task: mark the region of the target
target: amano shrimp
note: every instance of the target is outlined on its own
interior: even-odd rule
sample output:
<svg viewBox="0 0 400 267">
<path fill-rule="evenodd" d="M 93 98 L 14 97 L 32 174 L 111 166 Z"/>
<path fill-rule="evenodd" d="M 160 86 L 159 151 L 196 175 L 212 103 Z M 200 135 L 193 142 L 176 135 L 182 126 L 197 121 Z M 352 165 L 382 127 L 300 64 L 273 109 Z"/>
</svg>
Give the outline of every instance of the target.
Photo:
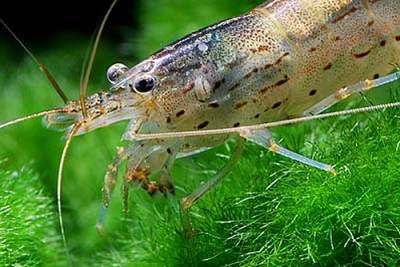
<svg viewBox="0 0 400 267">
<path fill-rule="evenodd" d="M 118 63 L 109 68 L 107 76 L 111 84 L 110 90 L 86 97 L 83 89 L 80 100 L 68 101 L 64 107 L 33 116 L 45 115 L 44 120 L 49 127 L 66 126 L 67 147 L 71 138 L 120 121 L 129 121 L 129 126 L 122 137 L 131 144 L 119 149 L 107 169 L 104 180 L 102 215 L 108 206 L 117 179 L 118 165 L 127 160 L 123 186 L 125 207 L 130 184 L 138 184 L 150 194 L 158 192 L 165 194 L 175 192 L 170 171 L 174 159 L 195 154 L 223 143 L 229 138 L 236 139 L 236 148 L 225 167 L 181 201 L 183 223 L 186 228 L 191 229 L 188 209 L 214 186 L 230 171 L 241 154 L 244 140 L 253 142 L 275 153 L 328 172 L 335 173 L 333 166 L 300 155 L 281 146 L 274 140 L 268 128 L 252 129 L 247 126 L 319 114 L 331 106 L 353 94 L 362 92 L 397 79 L 399 73 L 387 75 L 400 59 L 400 2 L 396 0 L 278 0 L 265 2 L 242 16 L 223 21 L 193 33 L 155 53 L 132 68 Z M 147 134 L 168 133 L 177 133 L 178 138 L 154 138 L 150 140 L 138 138 Z M 209 135 L 205 131 L 236 127 L 241 130 Z M 179 133 L 189 131 L 205 132 L 203 136 L 190 136 Z M 104 217 L 100 216 L 97 227 L 102 228 Z M 156 181 L 149 179 L 156 173 Z M 189 230 L 187 236 L 192 236 Z"/>
</svg>

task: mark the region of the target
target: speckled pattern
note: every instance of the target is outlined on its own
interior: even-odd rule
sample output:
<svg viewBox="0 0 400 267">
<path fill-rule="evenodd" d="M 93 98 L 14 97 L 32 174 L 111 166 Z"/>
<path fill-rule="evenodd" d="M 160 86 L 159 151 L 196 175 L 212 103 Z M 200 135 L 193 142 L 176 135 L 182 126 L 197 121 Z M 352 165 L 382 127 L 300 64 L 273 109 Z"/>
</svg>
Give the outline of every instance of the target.
<svg viewBox="0 0 400 267">
<path fill-rule="evenodd" d="M 240 17 L 221 22 L 192 34 L 154 54 L 149 60 L 155 67 L 150 71 L 157 79 L 157 88 L 151 93 L 161 109 L 166 128 L 177 130 L 208 129 L 252 124 L 299 115 L 303 110 L 344 86 L 356 83 L 361 80 L 386 74 L 393 68 L 391 64 L 399 61 L 400 55 L 398 49 L 400 42 L 396 39 L 400 25 L 400 2 L 395 0 L 350 1 L 316 0 L 318 1 L 298 0 L 284 1 L 280 0 L 261 5 Z"/>
<path fill-rule="evenodd" d="M 241 16 L 218 23 L 191 34 L 157 52 L 148 59 L 129 70 L 124 83 L 113 94 L 114 98 L 122 98 L 127 106 L 132 98 L 134 103 L 142 103 L 137 109 L 145 112 L 145 121 L 140 125 L 132 125 L 131 131 L 149 132 L 149 130 L 162 132 L 171 131 L 236 127 L 298 116 L 306 109 L 314 105 L 341 88 L 363 80 L 384 75 L 393 70 L 393 64 L 400 62 L 400 0 L 277 0 L 267 2 Z M 155 78 L 155 88 L 148 93 L 140 94 L 134 90 L 134 84 L 144 75 L 149 75 Z M 189 144 L 184 144 L 185 150 L 191 150 L 197 147 L 211 146 L 215 143 L 209 138 L 193 138 Z M 213 137 L 216 143 L 222 142 L 224 137 Z"/>
<path fill-rule="evenodd" d="M 385 75 L 393 69 L 393 64 L 400 62 L 400 0 L 277 0 L 267 2 L 241 16 L 218 23 L 191 34 L 157 52 L 141 63 L 128 70 L 110 93 L 103 94 L 97 107 L 88 106 L 89 114 L 97 114 L 79 133 L 102 127 L 119 120 L 132 119 L 124 138 L 133 140 L 136 133 L 213 129 L 249 125 L 299 116 L 302 112 L 344 87 L 363 80 Z M 199 137 L 167 142 L 160 140 L 151 142 L 145 146 L 159 146 L 173 156 L 178 152 L 190 152 L 203 147 L 211 147 L 224 141 L 227 136 Z M 154 79 L 154 88 L 146 93 L 135 91 L 135 86 L 144 77 Z M 101 114 L 111 102 L 113 108 L 111 114 Z M 79 113 L 79 103 L 75 103 L 74 111 Z"/>
</svg>

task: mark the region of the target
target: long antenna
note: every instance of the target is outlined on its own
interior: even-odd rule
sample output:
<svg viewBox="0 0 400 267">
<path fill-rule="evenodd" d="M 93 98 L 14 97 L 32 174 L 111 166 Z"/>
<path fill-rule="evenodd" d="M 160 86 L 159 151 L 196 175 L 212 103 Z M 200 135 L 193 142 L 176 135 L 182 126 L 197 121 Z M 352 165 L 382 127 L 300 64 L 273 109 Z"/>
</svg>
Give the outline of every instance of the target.
<svg viewBox="0 0 400 267">
<path fill-rule="evenodd" d="M 59 222 L 60 226 L 60 230 L 64 246 L 66 250 L 67 251 L 68 251 L 64 228 L 64 226 L 62 214 L 61 197 L 62 185 L 62 181 L 64 166 L 65 160 L 68 150 L 69 147 L 73 137 L 76 133 L 82 124 L 78 123 L 73 126 L 72 130 L 68 133 L 67 139 L 63 149 L 60 161 L 57 183 L 57 203 Z"/>
<path fill-rule="evenodd" d="M 111 13 L 111 12 L 118 0 L 114 0 L 109 8 L 106 13 L 101 23 L 94 42 L 92 51 L 88 62 L 87 69 L 85 70 L 85 74 L 82 76 L 83 78 L 80 85 L 80 102 L 81 106 L 82 114 L 84 118 L 87 118 L 87 112 L 85 104 L 86 93 L 91 73 L 93 65 L 96 55 L 101 36 L 103 32 L 106 23 Z"/>
<path fill-rule="evenodd" d="M 9 126 L 17 124 L 24 121 L 30 120 L 35 118 L 40 117 L 51 114 L 66 112 L 68 112 L 64 109 L 53 109 L 55 110 L 50 110 L 37 113 L 29 115 L 1 124 L 0 125 L 0 129 L 5 128 Z"/>
<path fill-rule="evenodd" d="M 18 37 L 4 21 L 0 18 L 0 22 L 12 36 L 20 45 L 24 50 L 33 60 L 38 66 L 41 71 L 45 76 L 57 93 L 61 98 L 65 104 L 68 103 L 69 99 L 68 98 L 59 85 L 55 79 L 46 67 L 41 63 L 39 61 L 34 55 L 27 47 Z"/>
<path fill-rule="evenodd" d="M 135 135 L 135 140 L 141 141 L 145 140 L 160 139 L 170 139 L 182 137 L 189 137 L 211 135 L 216 135 L 234 133 L 240 133 L 246 131 L 252 130 L 256 130 L 281 126 L 286 125 L 327 118 L 347 115 L 359 113 L 364 113 L 371 112 L 384 109 L 400 107 L 400 102 L 395 102 L 393 103 L 383 104 L 371 106 L 360 108 L 351 109 L 342 111 L 326 113 L 324 114 L 307 116 L 293 119 L 284 120 L 273 122 L 248 126 L 239 127 L 235 128 L 228 128 L 207 130 L 191 131 L 173 132 L 167 133 L 145 134 L 139 134 Z"/>
</svg>

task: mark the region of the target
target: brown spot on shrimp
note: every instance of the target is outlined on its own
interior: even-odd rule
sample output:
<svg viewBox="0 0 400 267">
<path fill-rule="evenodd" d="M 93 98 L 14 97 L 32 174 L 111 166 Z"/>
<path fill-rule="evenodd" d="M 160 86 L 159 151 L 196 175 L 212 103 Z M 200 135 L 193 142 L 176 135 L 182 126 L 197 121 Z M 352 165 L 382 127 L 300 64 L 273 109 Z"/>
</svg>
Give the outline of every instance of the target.
<svg viewBox="0 0 400 267">
<path fill-rule="evenodd" d="M 354 6 L 352 6 L 351 9 L 350 9 L 344 13 L 334 18 L 333 18 L 331 22 L 334 24 L 335 24 L 342 20 L 346 17 L 351 15 L 351 14 L 356 12 L 358 9 Z"/>
<path fill-rule="evenodd" d="M 200 129 L 198 130 L 203 129 L 209 125 L 209 121 L 206 121 L 202 123 L 197 126 L 197 129 Z"/>
<path fill-rule="evenodd" d="M 275 87 L 281 86 L 282 85 L 288 82 L 289 81 L 289 77 L 286 75 L 285 75 L 283 80 L 278 81 L 275 85 Z"/>
<path fill-rule="evenodd" d="M 189 83 L 189 85 L 188 85 L 184 88 L 183 93 L 185 94 L 189 92 L 194 89 L 195 85 L 195 83 L 191 82 L 193 83 Z"/>
<path fill-rule="evenodd" d="M 252 76 L 252 72 L 251 72 L 247 74 L 242 78 L 244 79 L 248 79 Z"/>
<path fill-rule="evenodd" d="M 211 102 L 213 103 L 209 103 L 208 106 L 208 107 L 215 108 L 219 108 L 220 106 L 218 102 Z"/>
<path fill-rule="evenodd" d="M 280 107 L 282 104 L 282 102 L 279 102 L 275 103 L 272 107 L 272 109 L 276 109 Z"/>
<path fill-rule="evenodd" d="M 236 103 L 235 105 L 235 109 L 239 109 L 247 105 L 249 103 L 247 101 L 243 101 L 243 102 Z"/>
<path fill-rule="evenodd" d="M 353 54 L 353 57 L 358 58 L 362 58 L 368 56 L 371 52 L 371 50 L 368 50 L 368 51 L 361 53 L 357 53 Z"/>
<path fill-rule="evenodd" d="M 332 66 L 332 63 L 330 63 L 326 65 L 323 69 L 326 71 L 332 68 L 333 64 Z"/>
<path fill-rule="evenodd" d="M 314 89 L 309 92 L 309 96 L 315 96 L 317 94 L 317 90 Z"/>
<path fill-rule="evenodd" d="M 177 119 L 178 118 L 184 115 L 185 114 L 185 110 L 182 110 L 180 111 L 176 114 Z"/>
<path fill-rule="evenodd" d="M 223 80 L 218 81 L 214 84 L 213 91 L 215 91 L 220 88 L 225 81 L 225 79 L 221 79 Z"/>
<path fill-rule="evenodd" d="M 231 91 L 232 91 L 240 87 L 241 83 L 240 85 L 240 82 L 237 83 L 228 90 Z"/>
<path fill-rule="evenodd" d="M 263 94 L 267 92 L 267 91 L 273 88 L 281 86 L 288 82 L 290 79 L 287 74 L 286 76 L 285 74 L 284 79 L 283 79 L 275 83 L 274 85 L 268 86 L 264 88 L 260 91 Z"/>
<path fill-rule="evenodd" d="M 289 52 L 284 53 L 279 59 L 278 57 L 278 60 L 274 63 L 269 63 L 264 66 L 264 68 L 265 70 L 270 68 L 281 63 L 283 59 L 284 58 L 289 55 Z"/>
</svg>

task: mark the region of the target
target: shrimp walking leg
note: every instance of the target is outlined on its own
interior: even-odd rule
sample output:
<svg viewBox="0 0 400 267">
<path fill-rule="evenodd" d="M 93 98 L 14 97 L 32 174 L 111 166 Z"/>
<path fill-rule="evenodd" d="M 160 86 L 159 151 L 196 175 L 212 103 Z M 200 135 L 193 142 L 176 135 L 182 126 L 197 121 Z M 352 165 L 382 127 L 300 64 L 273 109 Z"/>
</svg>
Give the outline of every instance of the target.
<svg viewBox="0 0 400 267">
<path fill-rule="evenodd" d="M 106 211 L 109 205 L 111 197 L 117 181 L 118 172 L 118 168 L 122 161 L 126 159 L 125 149 L 119 148 L 111 163 L 108 165 L 106 173 L 104 178 L 104 182 L 102 190 L 103 196 L 103 202 L 101 205 L 98 218 L 96 223 L 96 227 L 99 233 L 103 232 Z"/>
<path fill-rule="evenodd" d="M 187 239 L 191 239 L 193 235 L 193 231 L 192 230 L 190 217 L 189 210 L 198 200 L 215 186 L 230 172 L 239 159 L 241 154 L 243 150 L 243 138 L 238 138 L 235 150 L 230 158 L 223 168 L 219 172 L 206 182 L 202 184 L 197 188 L 189 195 L 183 198 L 180 203 L 182 224 L 185 232 L 185 236 Z"/>
<path fill-rule="evenodd" d="M 173 151 L 175 151 L 175 143 L 169 142 L 162 142 L 158 144 L 146 143 L 140 145 L 140 149 L 134 153 L 130 153 L 125 173 L 124 181 L 122 190 L 123 194 L 123 201 L 124 211 L 128 212 L 128 202 L 129 186 L 135 183 L 139 185 L 151 195 L 160 192 L 165 195 L 168 193 L 173 193 L 174 189 L 170 173 L 169 168 L 176 155 Z M 157 176 L 157 181 L 152 181 L 149 177 L 154 175 Z"/>
<path fill-rule="evenodd" d="M 332 106 L 337 103 L 345 99 L 354 94 L 364 92 L 383 85 L 388 84 L 400 79 L 400 71 L 391 74 L 374 80 L 366 80 L 355 84 L 348 87 L 343 88 L 339 90 L 303 112 L 303 116 L 319 114 Z"/>
<path fill-rule="evenodd" d="M 103 203 L 106 208 L 110 205 L 109 204 L 111 196 L 116 184 L 118 173 L 118 168 L 119 166 L 126 157 L 125 153 L 123 148 L 119 148 L 118 151 L 117 155 L 113 158 L 112 162 L 108 165 L 106 175 L 105 173 L 103 188 L 102 187 L 103 197 Z"/>
<path fill-rule="evenodd" d="M 108 165 L 106 173 L 104 178 L 104 182 L 102 190 L 103 194 L 103 202 L 100 208 L 99 216 L 97 221 L 96 226 L 99 232 L 102 232 L 104 225 L 106 210 L 108 208 L 112 194 L 116 184 L 118 175 L 118 168 L 121 163 L 128 158 L 130 159 L 128 165 L 127 170 L 124 176 L 127 176 L 128 170 L 137 169 L 137 168 L 132 166 L 136 162 L 140 162 L 152 152 L 157 148 L 154 144 L 144 145 L 139 142 L 135 142 L 128 147 L 122 148 L 118 148 L 117 153 L 114 157 L 111 163 Z M 123 184 L 124 200 L 124 207 L 128 206 L 127 205 L 127 197 L 129 185 L 129 180 L 125 179 Z M 142 157 L 137 155 L 144 155 Z"/>
<path fill-rule="evenodd" d="M 241 136 L 246 139 L 257 144 L 266 148 L 272 152 L 302 163 L 310 166 L 319 169 L 336 174 L 332 166 L 314 160 L 301 155 L 287 149 L 278 145 L 273 138 L 269 130 L 264 129 L 262 130 L 250 130 L 242 133 Z"/>
<path fill-rule="evenodd" d="M 132 145 L 127 148 L 118 148 L 117 155 L 113 158 L 112 162 L 108 165 L 106 173 L 104 178 L 104 182 L 102 190 L 103 196 L 103 202 L 100 208 L 99 215 L 97 220 L 96 227 L 99 232 L 103 231 L 106 212 L 110 202 L 111 197 L 117 181 L 118 173 L 118 168 L 121 163 L 129 156 L 128 151 L 132 152 L 136 150 L 132 148 L 136 146 Z"/>
</svg>

